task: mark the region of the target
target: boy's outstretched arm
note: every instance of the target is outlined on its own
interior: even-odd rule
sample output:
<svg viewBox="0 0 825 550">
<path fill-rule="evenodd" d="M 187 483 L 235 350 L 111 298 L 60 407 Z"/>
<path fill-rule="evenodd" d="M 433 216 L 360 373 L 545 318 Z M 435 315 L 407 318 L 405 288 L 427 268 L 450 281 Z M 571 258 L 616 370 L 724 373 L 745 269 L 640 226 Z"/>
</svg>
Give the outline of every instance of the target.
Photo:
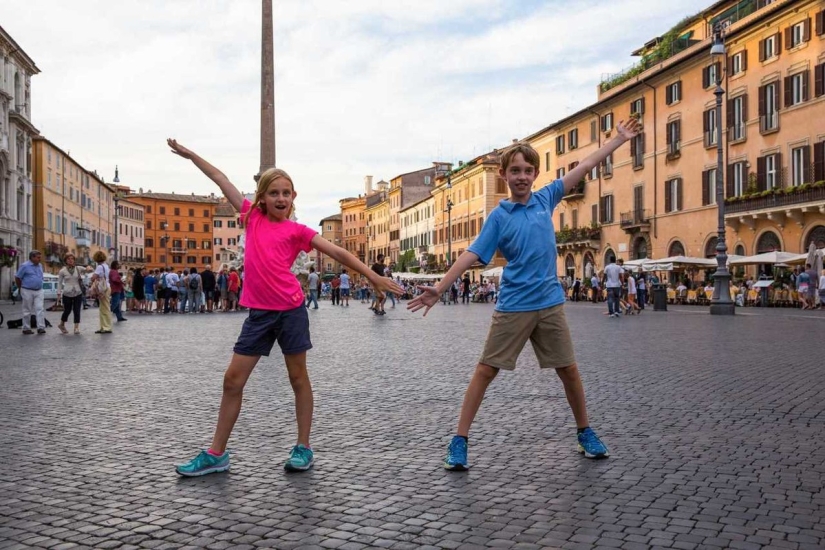
<svg viewBox="0 0 825 550">
<path fill-rule="evenodd" d="M 439 301 L 441 295 L 452 285 L 454 281 L 472 265 L 479 260 L 479 256 L 473 252 L 465 251 L 459 257 L 437 286 L 416 286 L 423 292 L 408 303 L 407 309 L 416 312 L 422 308 L 426 307 L 424 314 L 425 317 L 431 307 Z"/>
<path fill-rule="evenodd" d="M 173 153 L 190 160 L 208 177 L 219 186 L 224 195 L 237 212 L 241 211 L 244 199 L 241 193 L 229 180 L 225 174 L 192 151 L 177 143 L 175 139 L 170 138 L 166 141 Z"/>
<path fill-rule="evenodd" d="M 320 235 L 316 234 L 311 241 L 311 245 L 317 250 L 341 263 L 347 267 L 365 276 L 370 282 L 375 290 L 379 292 L 392 292 L 401 295 L 406 291 L 401 286 L 390 278 L 379 276 L 352 254 L 346 250 L 332 243 L 325 239 Z"/>
<path fill-rule="evenodd" d="M 626 122 L 622 121 L 617 126 L 617 135 L 598 150 L 583 160 L 573 169 L 563 177 L 564 194 L 566 194 L 576 186 L 584 177 L 589 172 L 623 144 L 636 136 L 642 132 L 642 124 L 636 119 L 632 118 Z"/>
</svg>

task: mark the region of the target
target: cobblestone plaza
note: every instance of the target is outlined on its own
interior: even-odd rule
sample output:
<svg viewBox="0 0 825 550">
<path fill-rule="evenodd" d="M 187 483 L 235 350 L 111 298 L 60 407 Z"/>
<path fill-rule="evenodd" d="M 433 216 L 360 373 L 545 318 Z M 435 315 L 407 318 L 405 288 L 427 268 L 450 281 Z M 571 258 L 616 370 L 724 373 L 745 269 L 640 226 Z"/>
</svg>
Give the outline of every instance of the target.
<svg viewBox="0 0 825 550">
<path fill-rule="evenodd" d="M 825 466 L 821 450 L 825 416 L 822 346 L 825 314 L 792 310 L 738 310 L 736 317 L 711 317 L 705 308 L 685 307 L 618 320 L 605 318 L 602 305 L 568 304 L 567 309 L 593 424 L 612 451 L 609 460 L 591 461 L 576 454 L 574 422 L 555 373 L 539 371 L 528 344 L 515 373 L 502 373 L 491 387 L 470 435 L 470 472 L 447 472 L 440 467 L 472 370 L 485 337 L 493 305 L 437 306 L 426 319 L 397 308 L 378 318 L 357 301 L 347 309 L 328 304 L 310 313 L 314 346 L 308 358 L 316 399 L 312 442 L 318 462 L 305 474 L 288 474 L 281 468 L 296 435 L 291 389 L 280 356 L 262 360 L 246 388 L 244 409 L 230 441 L 231 472 L 198 478 L 179 478 L 172 468 L 209 444 L 217 414 L 223 373 L 245 314 L 132 316 L 109 337 L 95 335 L 97 310 L 85 310 L 82 336 L 61 336 L 53 327 L 46 336 L 22 336 L 19 330 L 0 330 L 0 424 L 4 463 L 0 477 L 0 548 L 373 548 L 742 548 L 822 548 L 825 544 Z M 5 305 L 6 318 L 20 311 Z"/>
</svg>

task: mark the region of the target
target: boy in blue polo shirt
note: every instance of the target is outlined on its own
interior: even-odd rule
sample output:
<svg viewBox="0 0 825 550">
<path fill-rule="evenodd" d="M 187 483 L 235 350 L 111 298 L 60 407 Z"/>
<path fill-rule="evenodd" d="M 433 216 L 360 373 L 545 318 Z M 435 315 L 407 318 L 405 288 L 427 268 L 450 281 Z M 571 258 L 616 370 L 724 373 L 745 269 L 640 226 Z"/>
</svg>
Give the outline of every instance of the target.
<svg viewBox="0 0 825 550">
<path fill-rule="evenodd" d="M 589 458 L 609 457 L 608 449 L 589 426 L 584 393 L 563 308 L 565 297 L 556 274 L 557 253 L 552 218 L 553 210 L 565 195 L 590 171 L 621 145 L 641 132 L 641 125 L 636 119 L 618 124 L 616 137 L 579 164 L 564 177 L 533 193 L 532 186 L 538 175 L 540 160 L 538 153 L 527 144 L 516 144 L 504 152 L 501 158 L 500 176 L 507 181 L 511 198 L 502 201 L 490 214 L 478 238 L 458 259 L 436 287 L 419 287 L 423 292 L 407 305 L 413 312 L 425 308 L 425 315 L 458 276 L 479 260 L 486 265 L 498 248 L 508 262 L 503 273 L 500 292 L 485 347 L 464 398 L 456 435 L 452 438 L 444 464 L 445 469 L 461 471 L 468 469 L 467 452 L 468 433 L 488 386 L 501 369 L 513 370 L 518 356 L 529 338 L 542 368 L 554 368 L 561 379 L 577 425 L 578 451 Z"/>
</svg>

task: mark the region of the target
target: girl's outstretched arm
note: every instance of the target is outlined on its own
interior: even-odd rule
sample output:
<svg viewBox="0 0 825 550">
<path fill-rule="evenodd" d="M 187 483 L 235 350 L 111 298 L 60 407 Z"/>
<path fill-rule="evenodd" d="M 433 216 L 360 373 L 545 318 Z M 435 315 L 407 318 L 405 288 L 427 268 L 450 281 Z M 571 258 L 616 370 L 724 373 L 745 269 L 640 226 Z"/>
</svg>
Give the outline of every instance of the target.
<svg viewBox="0 0 825 550">
<path fill-rule="evenodd" d="M 404 289 L 397 283 L 389 278 L 379 276 L 352 254 L 346 250 L 328 241 L 317 234 L 312 239 L 311 244 L 315 249 L 330 257 L 356 272 L 360 273 L 369 280 L 375 290 L 381 292 L 392 292 L 400 295 L 404 294 Z"/>
<path fill-rule="evenodd" d="M 175 139 L 170 139 L 166 140 L 173 153 L 183 158 L 191 160 L 203 173 L 219 186 L 224 195 L 233 207 L 239 212 L 241 211 L 244 198 L 240 191 L 231 183 L 225 174 L 205 160 L 190 150 L 177 143 Z"/>
</svg>

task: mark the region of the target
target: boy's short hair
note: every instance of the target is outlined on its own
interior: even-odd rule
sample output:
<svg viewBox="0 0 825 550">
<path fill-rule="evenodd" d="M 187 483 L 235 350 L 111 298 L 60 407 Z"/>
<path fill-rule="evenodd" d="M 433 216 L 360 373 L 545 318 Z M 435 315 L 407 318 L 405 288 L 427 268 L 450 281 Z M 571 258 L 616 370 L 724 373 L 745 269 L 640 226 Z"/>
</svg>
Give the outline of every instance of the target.
<svg viewBox="0 0 825 550">
<path fill-rule="evenodd" d="M 533 147 L 526 143 L 515 143 L 504 151 L 500 158 L 500 162 L 502 170 L 506 171 L 511 163 L 516 154 L 521 153 L 526 162 L 528 162 L 538 172 L 540 168 L 540 158 L 538 153 Z"/>
</svg>

